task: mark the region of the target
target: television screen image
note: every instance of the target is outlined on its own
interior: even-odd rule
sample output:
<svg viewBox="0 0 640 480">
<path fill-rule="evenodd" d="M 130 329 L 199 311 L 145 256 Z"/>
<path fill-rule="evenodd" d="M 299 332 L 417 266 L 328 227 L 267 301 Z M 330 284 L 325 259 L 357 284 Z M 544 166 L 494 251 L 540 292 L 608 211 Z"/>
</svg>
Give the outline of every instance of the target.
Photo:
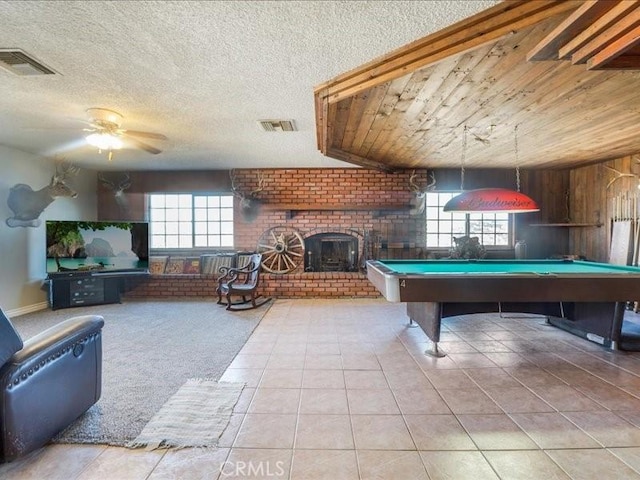
<svg viewBox="0 0 640 480">
<path fill-rule="evenodd" d="M 73 221 L 46 221 L 46 263 L 47 273 L 76 272 L 118 272 L 147 271 L 149 254 L 148 239 L 148 224 L 144 222 L 95 222 Z"/>
</svg>

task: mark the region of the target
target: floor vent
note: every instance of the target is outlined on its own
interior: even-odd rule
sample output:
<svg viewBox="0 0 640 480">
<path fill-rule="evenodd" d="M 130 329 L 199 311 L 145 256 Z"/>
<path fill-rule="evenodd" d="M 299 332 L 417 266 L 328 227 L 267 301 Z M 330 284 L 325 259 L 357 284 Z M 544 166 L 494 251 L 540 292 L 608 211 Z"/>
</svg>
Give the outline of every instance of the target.
<svg viewBox="0 0 640 480">
<path fill-rule="evenodd" d="M 264 131 L 295 131 L 296 129 L 293 120 L 259 120 L 258 122 Z"/>
<path fill-rule="evenodd" d="M 0 67 L 10 72 L 21 76 L 44 75 L 49 75 L 56 74 L 56 72 L 45 66 L 39 61 L 28 55 L 24 51 L 17 49 L 0 49 Z"/>
</svg>

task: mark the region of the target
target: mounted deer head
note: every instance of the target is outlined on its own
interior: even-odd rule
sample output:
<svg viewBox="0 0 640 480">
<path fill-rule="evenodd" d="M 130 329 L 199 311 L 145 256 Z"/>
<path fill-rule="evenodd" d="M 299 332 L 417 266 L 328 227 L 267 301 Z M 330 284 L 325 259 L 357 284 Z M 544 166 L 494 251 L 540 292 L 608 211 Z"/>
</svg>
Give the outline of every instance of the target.
<svg viewBox="0 0 640 480">
<path fill-rule="evenodd" d="M 7 203 L 15 216 L 6 219 L 7 225 L 11 227 L 37 227 L 42 223 L 38 218 L 44 209 L 58 197 L 65 197 L 76 198 L 78 194 L 66 183 L 70 177 L 76 175 L 80 169 L 76 166 L 65 162 L 57 162 L 55 168 L 55 172 L 49 184 L 39 190 L 34 191 L 31 186 L 24 184 L 17 184 L 11 187 Z"/>
<path fill-rule="evenodd" d="M 121 174 L 117 178 L 112 176 L 111 179 L 107 178 L 102 172 L 98 172 L 98 179 L 100 183 L 113 193 L 114 199 L 121 213 L 126 213 L 129 208 L 128 201 L 124 192 L 127 189 L 131 186 L 131 182 L 129 173 L 125 172 Z"/>
<path fill-rule="evenodd" d="M 414 169 L 409 179 L 409 188 L 413 195 L 411 202 L 412 207 L 409 213 L 413 215 L 421 214 L 424 212 L 426 204 L 426 192 L 435 190 L 436 182 L 435 174 L 433 171 L 429 172 L 430 182 L 422 189 L 415 181 L 417 175 Z"/>
<path fill-rule="evenodd" d="M 258 216 L 262 202 L 258 197 L 258 195 L 264 188 L 264 177 L 262 172 L 258 171 L 258 184 L 256 188 L 249 193 L 244 192 L 239 189 L 236 183 L 236 178 L 235 171 L 231 169 L 230 173 L 233 195 L 240 199 L 239 204 L 243 218 L 247 221 L 252 222 Z"/>
</svg>

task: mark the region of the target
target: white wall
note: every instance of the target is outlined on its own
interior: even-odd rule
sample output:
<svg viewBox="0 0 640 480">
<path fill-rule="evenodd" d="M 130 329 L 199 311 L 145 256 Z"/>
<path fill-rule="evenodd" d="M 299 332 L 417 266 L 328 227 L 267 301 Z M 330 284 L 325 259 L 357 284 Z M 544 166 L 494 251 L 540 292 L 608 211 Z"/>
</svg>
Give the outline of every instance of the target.
<svg viewBox="0 0 640 480">
<path fill-rule="evenodd" d="M 40 157 L 0 145 L 0 224 L 0 307 L 9 316 L 26 313 L 46 307 L 46 292 L 41 287 L 46 276 L 45 239 L 45 221 L 49 219 L 62 220 L 97 220 L 96 172 L 83 169 L 67 183 L 79 194 L 76 198 L 56 198 L 39 217 L 42 222 L 39 227 L 9 227 L 5 220 L 14 215 L 7 203 L 10 188 L 19 183 L 26 184 L 37 190 L 48 185 L 55 170 L 53 159 Z"/>
</svg>

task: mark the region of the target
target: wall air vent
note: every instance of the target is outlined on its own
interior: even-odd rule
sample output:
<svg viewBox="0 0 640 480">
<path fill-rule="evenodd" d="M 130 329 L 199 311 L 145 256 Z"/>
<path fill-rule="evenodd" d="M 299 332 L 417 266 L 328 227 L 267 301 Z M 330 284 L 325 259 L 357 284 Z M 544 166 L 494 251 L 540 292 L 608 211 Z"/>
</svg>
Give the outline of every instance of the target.
<svg viewBox="0 0 640 480">
<path fill-rule="evenodd" d="M 20 49 L 0 49 L 0 67 L 14 74 L 22 76 L 45 75 L 50 75 L 58 73 L 45 66 L 39 61 L 30 56 Z"/>
<path fill-rule="evenodd" d="M 278 132 L 280 131 L 284 132 L 287 131 L 296 131 L 296 129 L 293 120 L 259 120 L 258 122 L 263 130 L 271 132 L 274 131 Z"/>
</svg>

